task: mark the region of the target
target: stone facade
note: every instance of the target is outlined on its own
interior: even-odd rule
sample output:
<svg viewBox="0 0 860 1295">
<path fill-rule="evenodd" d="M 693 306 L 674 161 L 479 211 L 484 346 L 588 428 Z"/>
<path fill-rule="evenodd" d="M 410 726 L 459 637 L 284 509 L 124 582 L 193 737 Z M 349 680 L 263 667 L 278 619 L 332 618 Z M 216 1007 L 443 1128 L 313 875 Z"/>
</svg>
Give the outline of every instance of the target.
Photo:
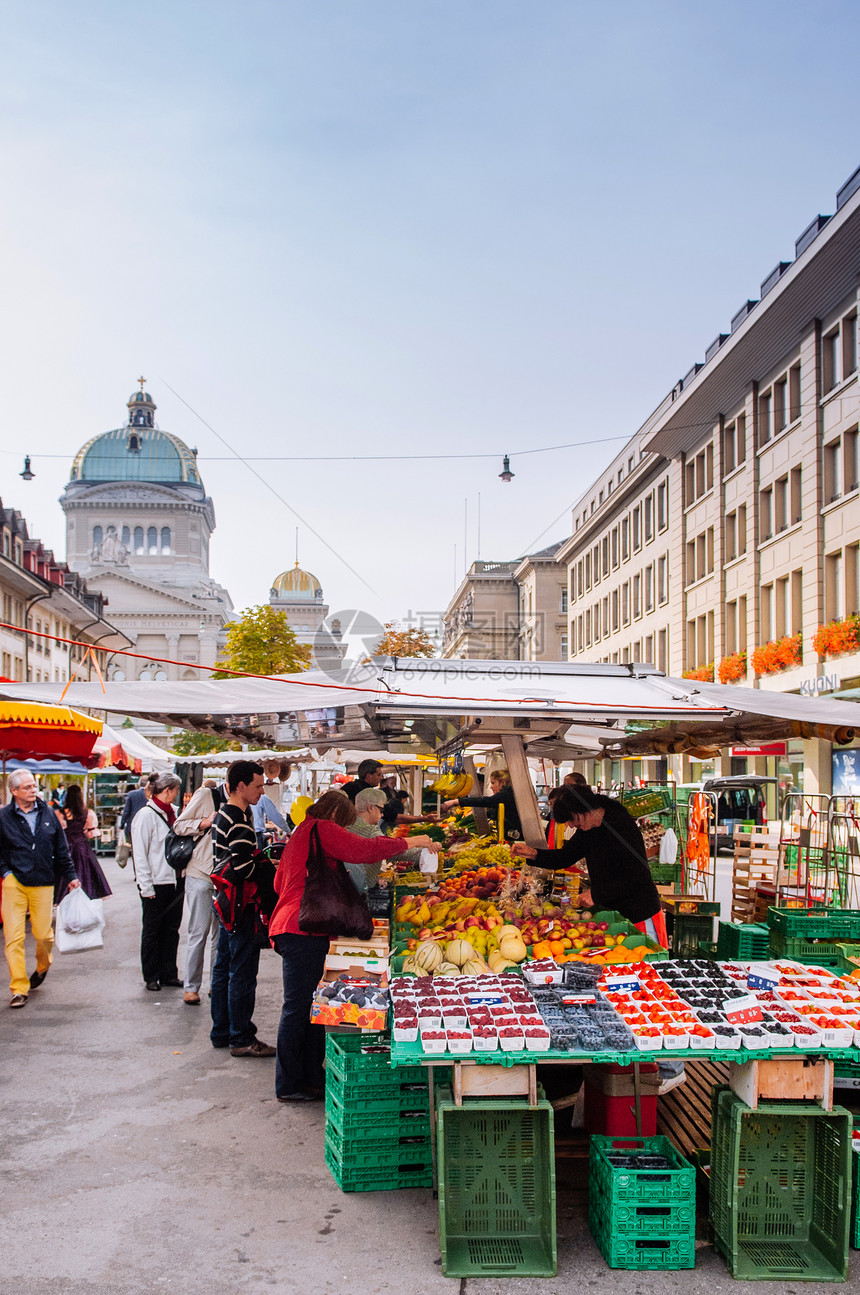
<svg viewBox="0 0 860 1295">
<path fill-rule="evenodd" d="M 322 587 L 315 576 L 299 567 L 297 560 L 295 567 L 281 573 L 273 582 L 269 598 L 270 605 L 284 614 L 299 643 L 311 648 L 311 667 L 321 670 L 335 670 L 341 668 L 345 647 L 341 642 L 341 625 L 337 619 L 328 624 L 329 608 L 325 603 Z"/>
<path fill-rule="evenodd" d="M 91 439 L 77 454 L 61 503 L 66 516 L 68 565 L 86 578 L 88 586 L 108 598 L 113 621 L 131 638 L 136 652 L 165 660 L 156 662 L 119 657 L 111 666 L 111 678 L 199 678 L 207 675 L 192 667 L 216 662 L 223 630 L 233 611 L 229 593 L 209 576 L 209 541 L 215 526 L 215 513 L 197 469 L 196 452 L 155 425 L 155 403 L 143 389 L 128 400 L 129 417 L 124 426 Z"/>
<path fill-rule="evenodd" d="M 566 591 L 564 574 L 555 557 L 559 544 L 514 562 L 474 562 L 445 612 L 442 656 L 448 658 L 510 660 L 563 660 L 567 649 Z"/>
</svg>

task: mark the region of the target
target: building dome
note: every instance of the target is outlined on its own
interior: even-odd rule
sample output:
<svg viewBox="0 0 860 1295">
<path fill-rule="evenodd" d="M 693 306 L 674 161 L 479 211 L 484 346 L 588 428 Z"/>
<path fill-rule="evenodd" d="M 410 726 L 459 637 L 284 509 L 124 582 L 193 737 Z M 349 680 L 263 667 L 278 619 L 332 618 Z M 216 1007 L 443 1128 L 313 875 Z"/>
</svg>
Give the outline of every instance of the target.
<svg viewBox="0 0 860 1295">
<path fill-rule="evenodd" d="M 300 568 L 297 562 L 295 567 L 279 575 L 273 583 L 270 596 L 293 601 L 314 601 L 321 600 L 323 596 L 322 588 L 316 577 Z"/>
<path fill-rule="evenodd" d="M 155 404 L 150 394 L 142 389 L 133 393 L 127 403 L 129 418 L 126 426 L 94 436 L 78 452 L 73 462 L 70 480 L 85 482 L 108 482 L 131 481 L 202 485 L 196 461 L 196 451 L 190 449 L 177 437 L 157 428 L 154 422 Z"/>
</svg>

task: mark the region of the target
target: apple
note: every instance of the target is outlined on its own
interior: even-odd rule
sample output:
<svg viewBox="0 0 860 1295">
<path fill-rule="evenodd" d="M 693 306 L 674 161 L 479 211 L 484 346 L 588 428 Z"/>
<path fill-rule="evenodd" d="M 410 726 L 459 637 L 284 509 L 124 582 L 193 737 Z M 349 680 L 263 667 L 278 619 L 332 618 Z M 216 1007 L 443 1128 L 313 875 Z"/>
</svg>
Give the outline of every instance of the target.
<svg viewBox="0 0 860 1295">
<path fill-rule="evenodd" d="M 464 929 L 479 927 L 480 925 L 480 919 L 472 915 L 465 919 Z"/>
</svg>

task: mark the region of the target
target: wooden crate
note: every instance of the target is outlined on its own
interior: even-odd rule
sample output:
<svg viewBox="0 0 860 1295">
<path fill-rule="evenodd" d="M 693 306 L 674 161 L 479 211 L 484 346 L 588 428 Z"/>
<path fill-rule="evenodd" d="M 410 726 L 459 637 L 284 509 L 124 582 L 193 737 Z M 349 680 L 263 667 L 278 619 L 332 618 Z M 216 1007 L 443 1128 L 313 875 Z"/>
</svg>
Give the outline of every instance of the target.
<svg viewBox="0 0 860 1295">
<path fill-rule="evenodd" d="M 748 830 L 736 828 L 734 834 L 734 847 L 731 922 L 752 923 L 763 919 L 757 912 L 757 890 L 760 883 L 773 894 L 775 890 L 779 858 L 778 825 L 773 825 L 773 829 L 756 827 Z"/>
<path fill-rule="evenodd" d="M 831 1110 L 833 1105 L 834 1062 L 828 1058 L 796 1057 L 773 1058 L 730 1064 L 729 1086 L 751 1109 L 757 1109 L 759 1101 L 818 1102 L 824 1110 Z"/>
</svg>

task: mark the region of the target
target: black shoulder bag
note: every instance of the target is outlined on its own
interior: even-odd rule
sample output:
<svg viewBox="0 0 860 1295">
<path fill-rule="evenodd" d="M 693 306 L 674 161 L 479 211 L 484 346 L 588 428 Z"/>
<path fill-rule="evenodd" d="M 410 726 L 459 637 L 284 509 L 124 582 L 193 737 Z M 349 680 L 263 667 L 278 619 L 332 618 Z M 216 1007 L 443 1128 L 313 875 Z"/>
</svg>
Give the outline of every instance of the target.
<svg viewBox="0 0 860 1295">
<path fill-rule="evenodd" d="M 337 861 L 334 870 L 329 865 L 319 837 L 318 827 L 315 823 L 311 830 L 307 863 L 307 876 L 299 910 L 298 923 L 300 930 L 307 933 L 370 940 L 373 930 L 373 921 L 364 898 L 356 890 L 342 861 Z"/>
</svg>

